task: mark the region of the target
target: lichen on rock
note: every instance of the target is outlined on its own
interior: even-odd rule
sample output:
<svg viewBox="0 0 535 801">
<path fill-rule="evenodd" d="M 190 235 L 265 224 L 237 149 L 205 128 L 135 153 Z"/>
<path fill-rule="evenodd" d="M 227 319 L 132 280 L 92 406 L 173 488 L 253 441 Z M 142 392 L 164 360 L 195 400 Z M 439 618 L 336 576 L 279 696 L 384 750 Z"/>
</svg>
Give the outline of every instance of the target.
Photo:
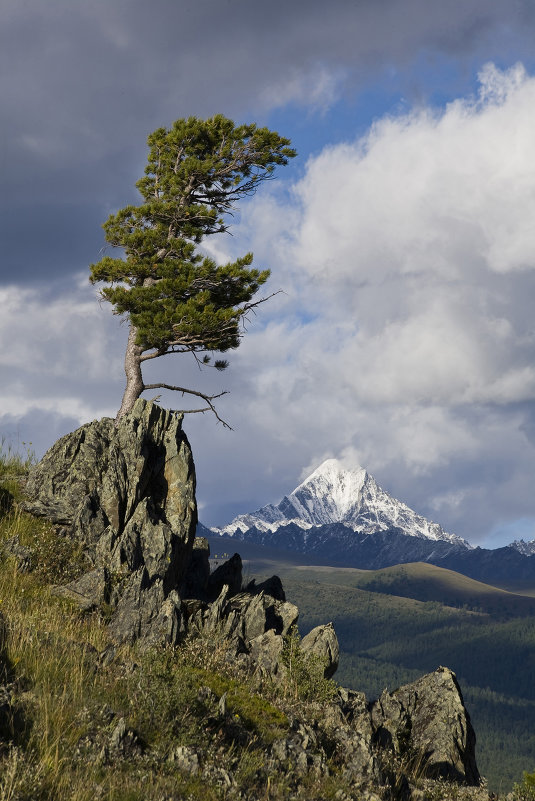
<svg viewBox="0 0 535 801">
<path fill-rule="evenodd" d="M 139 398 L 130 414 L 123 417 L 117 426 L 108 418 L 85 425 L 57 441 L 30 474 L 27 484 L 25 509 L 35 515 L 46 517 L 67 535 L 82 542 L 89 573 L 99 581 L 93 582 L 86 576 L 59 591 L 75 600 L 78 595 L 81 606 L 87 608 L 94 602 L 108 598 L 113 608 L 110 630 L 118 641 L 154 640 L 153 624 L 170 594 L 175 591 L 183 577 L 193 545 L 197 520 L 194 465 L 190 447 L 182 428 L 182 416 Z M 180 629 L 178 617 L 166 627 L 166 638 L 176 638 Z M 101 586 L 104 575 L 108 585 Z"/>
</svg>

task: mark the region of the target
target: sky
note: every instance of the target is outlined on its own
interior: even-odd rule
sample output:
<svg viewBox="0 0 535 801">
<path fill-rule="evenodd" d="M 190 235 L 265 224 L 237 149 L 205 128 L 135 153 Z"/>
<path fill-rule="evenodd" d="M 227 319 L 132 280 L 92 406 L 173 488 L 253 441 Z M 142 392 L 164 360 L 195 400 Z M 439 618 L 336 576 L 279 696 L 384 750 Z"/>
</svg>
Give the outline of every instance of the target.
<svg viewBox="0 0 535 801">
<path fill-rule="evenodd" d="M 186 415 L 184 424 L 196 462 L 200 521 L 222 526 L 237 515 L 280 500 L 327 457 L 365 467 L 386 491 L 473 544 L 491 548 L 535 536 L 535 181 L 535 7 L 531 0 L 321 0 L 260 3 L 246 0 L 127 0 L 0 0 L 0 205 L 0 438 L 3 450 L 34 451 L 38 458 L 60 437 L 84 423 L 117 413 L 124 386 L 123 362 L 127 328 L 88 282 L 89 265 L 100 259 L 105 242 L 101 226 L 110 213 L 139 199 L 134 183 L 144 174 L 147 134 L 182 117 L 222 115 L 267 126 L 291 139 L 299 155 L 236 209 L 230 232 L 205 240 L 206 250 L 220 262 L 254 251 L 256 267 L 272 269 L 266 293 L 282 291 L 259 308 L 224 373 L 202 370 L 185 355 L 152 362 L 146 370 L 145 381 L 175 383 L 212 393 L 228 390 L 217 409 L 233 430 L 224 429 L 212 415 Z M 177 410 L 187 403 L 180 396 L 163 393 L 159 402 Z"/>
</svg>

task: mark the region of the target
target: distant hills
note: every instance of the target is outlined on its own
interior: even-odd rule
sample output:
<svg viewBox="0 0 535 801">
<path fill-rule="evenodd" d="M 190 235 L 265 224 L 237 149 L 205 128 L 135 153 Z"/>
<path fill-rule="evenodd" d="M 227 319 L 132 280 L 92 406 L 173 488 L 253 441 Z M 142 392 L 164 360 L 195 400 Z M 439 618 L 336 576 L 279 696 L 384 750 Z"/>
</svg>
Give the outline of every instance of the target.
<svg viewBox="0 0 535 801">
<path fill-rule="evenodd" d="M 280 552 L 295 552 L 307 557 L 308 562 L 347 566 L 370 570 L 376 570 L 404 563 L 424 562 L 461 573 L 479 581 L 511 589 L 520 589 L 535 583 L 535 543 L 516 542 L 508 546 L 492 550 L 471 546 L 462 538 L 444 531 L 440 524 L 429 521 L 383 490 L 366 470 L 360 467 L 349 470 L 336 460 L 330 459 L 321 464 L 311 475 L 277 505 L 268 505 L 254 512 L 238 516 L 226 527 L 209 529 L 199 525 L 199 535 L 219 536 L 262 546 Z"/>
</svg>

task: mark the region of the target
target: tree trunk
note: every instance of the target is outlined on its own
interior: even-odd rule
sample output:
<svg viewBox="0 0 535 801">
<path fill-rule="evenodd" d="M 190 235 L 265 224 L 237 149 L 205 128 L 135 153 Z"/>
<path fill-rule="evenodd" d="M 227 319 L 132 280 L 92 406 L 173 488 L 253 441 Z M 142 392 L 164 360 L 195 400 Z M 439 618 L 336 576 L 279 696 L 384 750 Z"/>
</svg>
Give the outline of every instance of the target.
<svg viewBox="0 0 535 801">
<path fill-rule="evenodd" d="M 141 367 L 141 362 L 142 348 L 136 343 L 137 329 L 131 322 L 129 332 L 124 362 L 126 378 L 126 386 L 120 408 L 115 419 L 116 426 L 121 418 L 132 410 L 135 402 L 140 396 L 144 389 Z"/>
</svg>

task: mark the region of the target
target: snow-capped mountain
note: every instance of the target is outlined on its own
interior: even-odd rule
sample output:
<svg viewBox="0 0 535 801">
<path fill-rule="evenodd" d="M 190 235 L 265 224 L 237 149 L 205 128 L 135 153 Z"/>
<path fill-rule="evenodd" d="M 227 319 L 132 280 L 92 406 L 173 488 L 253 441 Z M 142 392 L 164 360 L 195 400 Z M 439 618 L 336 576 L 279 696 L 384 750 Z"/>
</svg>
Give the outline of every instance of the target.
<svg viewBox="0 0 535 801">
<path fill-rule="evenodd" d="M 531 556 L 535 555 L 535 539 L 530 541 L 526 542 L 522 539 L 513 541 L 509 547 L 513 548 L 523 555 L 526 556 Z"/>
<path fill-rule="evenodd" d="M 402 535 L 469 548 L 469 544 L 460 537 L 445 532 L 439 524 L 430 522 L 390 495 L 379 486 L 371 475 L 363 468 L 346 469 L 337 459 L 329 459 L 324 462 L 289 495 L 284 497 L 277 505 L 268 505 L 252 513 L 238 516 L 227 526 L 212 531 L 223 536 L 235 536 L 239 538 L 252 529 L 257 532 L 273 534 L 283 527 L 294 526 L 304 531 L 333 524 L 341 524 L 348 529 L 366 535 L 393 530 Z"/>
<path fill-rule="evenodd" d="M 509 588 L 520 581 L 523 586 L 535 586 L 535 540 L 527 543 L 521 540 L 508 546 L 493 550 L 472 546 L 460 537 L 445 532 L 439 524 L 429 521 L 383 490 L 366 470 L 360 467 L 348 470 L 338 461 L 331 459 L 322 464 L 292 492 L 275 505 L 268 505 L 252 513 L 238 516 L 227 526 L 210 530 L 199 524 L 197 536 L 232 539 L 284 561 L 288 553 L 301 554 L 305 564 L 331 565 L 373 570 L 410 562 L 426 562 L 461 573 L 479 581 Z"/>
</svg>

